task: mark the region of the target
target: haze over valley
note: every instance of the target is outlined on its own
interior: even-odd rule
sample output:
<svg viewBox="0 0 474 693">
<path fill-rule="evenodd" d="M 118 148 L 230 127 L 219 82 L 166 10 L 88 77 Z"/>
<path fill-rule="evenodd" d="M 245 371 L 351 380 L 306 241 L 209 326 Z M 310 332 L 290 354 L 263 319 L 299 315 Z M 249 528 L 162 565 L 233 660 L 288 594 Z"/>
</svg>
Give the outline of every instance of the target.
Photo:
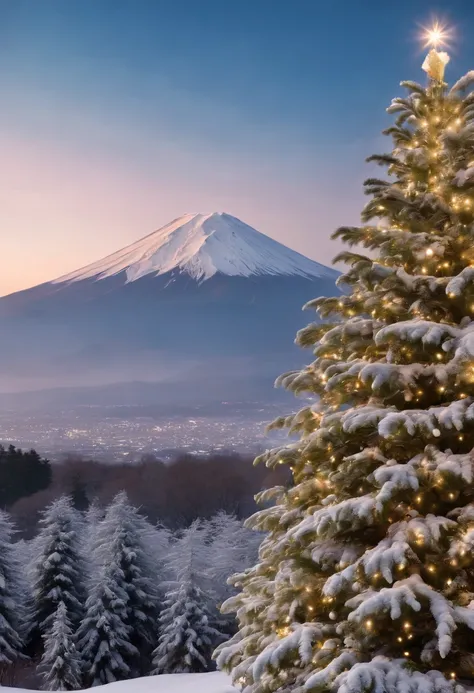
<svg viewBox="0 0 474 693">
<path fill-rule="evenodd" d="M 21 445 L 39 445 L 44 453 L 55 456 L 63 449 L 110 456 L 171 449 L 202 450 L 229 448 L 255 450 L 268 442 L 263 428 L 289 404 L 286 394 L 272 389 L 275 378 L 284 371 L 304 365 L 305 354 L 294 345 L 295 333 L 314 317 L 300 312 L 304 304 L 315 296 L 334 294 L 337 272 L 302 256 L 226 213 L 185 215 L 128 247 L 71 274 L 0 299 L 0 316 L 4 336 L 0 344 L 1 400 L 3 404 L 0 420 L 2 438 Z"/>
</svg>

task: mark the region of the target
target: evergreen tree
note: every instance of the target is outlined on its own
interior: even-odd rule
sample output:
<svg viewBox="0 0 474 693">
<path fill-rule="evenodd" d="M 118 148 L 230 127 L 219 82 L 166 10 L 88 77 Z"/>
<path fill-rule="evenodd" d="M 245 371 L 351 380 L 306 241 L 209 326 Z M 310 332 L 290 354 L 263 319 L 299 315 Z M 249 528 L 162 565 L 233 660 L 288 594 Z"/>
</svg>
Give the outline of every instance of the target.
<svg viewBox="0 0 474 693">
<path fill-rule="evenodd" d="M 54 622 L 59 604 L 63 603 L 73 631 L 77 629 L 83 615 L 86 589 L 86 569 L 81 550 L 81 522 L 68 497 L 63 497 L 53 502 L 46 510 L 40 522 L 40 532 L 35 545 L 37 552 L 33 566 L 33 610 L 31 640 L 33 649 L 39 647 L 40 636 L 48 632 Z"/>
<path fill-rule="evenodd" d="M 160 617 L 160 636 L 158 645 L 153 654 L 153 666 L 155 674 L 199 673 L 208 671 L 210 667 L 210 659 L 213 649 L 222 638 L 222 634 L 210 624 L 212 620 L 208 597 L 192 580 L 190 576 L 181 573 L 179 586 L 169 591 L 165 596 L 164 607 Z"/>
<path fill-rule="evenodd" d="M 105 542 L 99 550 L 103 550 L 104 559 L 107 560 L 111 557 L 123 571 L 123 585 L 128 597 L 127 604 L 128 615 L 127 622 L 131 629 L 131 640 L 146 660 L 156 644 L 156 626 L 158 615 L 158 593 L 152 555 L 149 554 L 147 542 L 151 527 L 146 521 L 128 501 L 126 493 L 122 492 L 116 496 L 108 509 L 102 525 Z"/>
<path fill-rule="evenodd" d="M 44 650 L 40 667 L 44 683 L 43 690 L 66 691 L 76 690 L 81 687 L 81 678 L 80 659 L 75 646 L 75 639 L 68 616 L 68 612 L 64 602 L 59 602 L 50 630 L 44 636 Z"/>
<path fill-rule="evenodd" d="M 222 638 L 221 633 L 211 625 L 215 618 L 215 599 L 199 585 L 203 580 L 202 561 L 199 551 L 205 549 L 202 524 L 197 520 L 184 532 L 174 547 L 174 565 L 176 572 L 174 583 L 166 595 L 163 610 L 160 616 L 160 635 L 158 645 L 153 654 L 154 674 L 196 673 L 209 671 L 212 650 Z"/>
<path fill-rule="evenodd" d="M 145 522 L 142 537 L 144 546 L 148 554 L 152 560 L 152 567 L 154 572 L 157 577 L 157 586 L 161 594 L 161 584 L 166 580 L 170 570 L 170 553 L 173 536 L 172 531 L 160 523 L 154 526 L 150 522 Z"/>
<path fill-rule="evenodd" d="M 99 523 L 104 519 L 105 513 L 97 498 L 94 498 L 87 509 L 85 513 L 86 530 L 86 534 L 93 535 L 98 527 Z"/>
<path fill-rule="evenodd" d="M 105 515 L 105 510 L 99 504 L 96 498 L 92 502 L 84 515 L 83 551 L 85 556 L 87 556 L 90 567 L 91 574 L 95 573 L 100 565 L 100 560 L 97 554 L 97 542 L 100 525 Z M 97 565 L 98 560 L 99 564 Z"/>
<path fill-rule="evenodd" d="M 0 512 L 0 665 L 2 669 L 18 660 L 22 657 L 23 645 L 22 634 L 24 627 L 24 586 L 20 572 L 21 568 L 12 541 L 13 527 L 6 513 Z"/>
<path fill-rule="evenodd" d="M 261 534 L 252 531 L 244 527 L 243 522 L 221 510 L 209 522 L 210 545 L 209 550 L 209 571 L 211 579 L 212 589 L 216 595 L 218 607 L 231 596 L 236 593 L 236 588 L 228 582 L 229 578 L 237 572 L 245 569 L 253 564 L 257 558 L 259 545 L 262 538 Z M 235 619 L 232 614 L 220 615 L 215 627 L 229 634 L 235 631 Z"/>
<path fill-rule="evenodd" d="M 156 645 L 159 596 L 153 560 L 148 549 L 148 538 L 151 527 L 128 502 L 126 493 L 119 493 L 108 509 L 93 538 L 94 549 L 93 565 L 103 567 L 93 595 L 88 603 L 88 616 L 85 621 L 93 620 L 108 608 L 112 609 L 111 618 L 118 618 L 122 620 L 121 637 L 115 641 L 115 645 L 124 651 L 119 655 L 123 660 L 124 666 L 118 668 L 114 674 L 117 680 L 122 677 L 128 678 L 149 672 L 150 655 Z M 94 646 L 100 647 L 100 637 L 93 636 L 93 642 L 87 645 L 89 659 L 94 659 L 95 655 Z M 112 583 L 115 595 L 123 595 L 110 600 L 104 590 L 109 589 Z M 88 642 L 88 635 L 83 624 L 81 631 L 81 641 Z M 107 668 L 109 660 L 98 665 L 99 669 Z M 108 643 L 106 647 L 112 648 L 113 643 Z M 112 572 L 107 571 L 109 565 Z"/>
<path fill-rule="evenodd" d="M 33 586 L 31 565 L 33 557 L 36 553 L 35 548 L 35 541 L 22 539 L 12 544 L 12 549 L 17 570 L 18 598 L 18 604 L 21 605 L 17 612 L 20 623 L 19 628 L 19 632 L 25 645 L 29 640 L 29 636 L 32 626 L 31 622 L 33 611 L 32 600 Z"/>
<path fill-rule="evenodd" d="M 78 632 L 78 650 L 82 656 L 84 682 L 89 686 L 96 686 L 134 677 L 134 670 L 130 663 L 135 664 L 139 657 L 139 652 L 131 641 L 131 628 L 128 622 L 128 596 L 124 586 L 124 575 L 122 569 L 112 560 L 102 566 L 86 604 L 86 614 Z"/>
<path fill-rule="evenodd" d="M 249 524 L 269 532 L 260 549 L 258 565 L 235 580 L 243 585 L 241 593 L 226 604 L 238 613 L 240 632 L 218 650 L 218 665 L 233 670 L 234 678 L 248 693 L 314 691 L 448 692 L 456 689 L 458 678 L 474 678 L 474 94 L 474 71 L 449 88 L 443 78 L 448 55 L 432 49 L 423 66 L 430 78 L 426 87 L 412 82 L 401 83 L 409 94 L 393 101 L 388 111 L 396 115 L 396 123 L 385 132 L 395 141 L 392 154 L 370 157 L 375 163 L 388 167 L 389 180 L 371 178 L 364 183 L 371 198 L 362 214 L 363 227 L 338 229 L 334 237 L 373 250 L 372 257 L 347 251 L 338 257 L 351 267 L 339 281 L 348 289 L 343 296 L 310 302 L 326 322 L 311 325 L 298 334 L 299 345 L 313 348 L 316 359 L 308 368 L 281 377 L 281 383 L 297 394 L 305 391 L 317 396 L 315 403 L 275 424 L 300 434 L 300 441 L 264 454 L 261 459 L 270 467 L 289 465 L 293 480 L 289 487 L 265 492 L 259 500 L 275 499 L 275 507 L 260 511 Z"/>
<path fill-rule="evenodd" d="M 215 591 L 222 602 L 236 591 L 227 581 L 230 576 L 242 569 L 252 565 L 257 557 L 259 543 L 263 536 L 246 528 L 242 521 L 224 511 L 220 511 L 209 521 L 211 538 L 210 549 L 210 568 Z"/>
<path fill-rule="evenodd" d="M 51 465 L 48 460 L 41 458 L 35 450 L 24 451 L 11 445 L 6 449 L 0 444 L 0 507 L 4 508 L 12 505 L 21 498 L 27 497 L 37 492 L 48 488 L 51 483 L 52 475 Z"/>
</svg>

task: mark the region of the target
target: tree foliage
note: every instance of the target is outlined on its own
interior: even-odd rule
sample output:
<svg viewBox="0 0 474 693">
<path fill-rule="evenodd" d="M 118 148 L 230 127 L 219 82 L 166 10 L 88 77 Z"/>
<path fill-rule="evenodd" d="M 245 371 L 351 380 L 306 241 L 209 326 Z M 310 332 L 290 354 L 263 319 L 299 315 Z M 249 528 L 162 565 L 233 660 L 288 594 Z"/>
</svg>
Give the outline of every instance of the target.
<svg viewBox="0 0 474 693">
<path fill-rule="evenodd" d="M 91 593 L 86 602 L 86 613 L 78 632 L 78 646 L 83 661 L 85 682 L 87 686 L 96 686 L 134 677 L 134 665 L 139 657 L 139 652 L 131 641 L 131 628 L 128 622 L 127 600 L 128 596 L 123 583 L 123 573 L 117 562 L 111 561 L 103 565 Z"/>
<path fill-rule="evenodd" d="M 165 674 L 180 670 L 205 671 L 212 667 L 211 652 L 227 633 L 234 630 L 234 622 L 220 618 L 217 607 L 229 589 L 224 582 L 237 564 L 249 565 L 255 552 L 256 536 L 242 528 L 241 522 L 223 513 L 174 532 L 161 524 L 153 526 L 128 501 L 126 494 L 121 493 L 104 509 L 95 500 L 83 514 L 76 510 L 70 497 L 62 497 L 52 503 L 42 516 L 38 535 L 29 541 L 13 542 L 13 527 L 7 514 L 0 512 L 0 680 L 21 687 L 32 683 L 28 677 L 36 666 L 47 690 L 69 690 L 147 675 L 157 668 Z M 159 643 L 165 656 L 159 655 Z"/>
<path fill-rule="evenodd" d="M 33 563 L 33 611 L 31 635 L 32 649 L 37 649 L 40 645 L 39 637 L 49 632 L 57 616 L 57 610 L 60 604 L 66 609 L 66 615 L 74 632 L 83 617 L 87 578 L 86 565 L 82 552 L 81 523 L 69 497 L 62 497 L 50 505 L 44 513 L 40 523 L 41 529 L 35 544 L 36 551 Z"/>
<path fill-rule="evenodd" d="M 45 690 L 58 691 L 65 691 L 78 690 L 81 686 L 81 664 L 79 655 L 76 648 L 75 638 L 64 602 L 60 602 L 49 630 L 44 635 L 44 651 L 41 661 L 40 668 L 43 678 Z"/>
<path fill-rule="evenodd" d="M 130 642 L 139 654 L 136 662 L 129 661 L 131 672 L 134 676 L 146 673 L 149 668 L 149 659 L 157 639 L 157 623 L 160 606 L 161 596 L 157 581 L 159 577 L 158 570 L 153 559 L 149 537 L 152 531 L 147 522 L 128 501 L 127 495 L 123 492 L 116 496 L 99 526 L 95 540 L 96 563 L 100 565 L 114 564 L 120 577 L 121 586 L 126 596 L 125 606 L 126 614 L 125 620 L 128 630 Z"/>
<path fill-rule="evenodd" d="M 362 213 L 363 226 L 340 228 L 333 236 L 363 251 L 346 251 L 338 257 L 350 266 L 339 281 L 346 291 L 343 296 L 316 299 L 308 304 L 324 321 L 310 325 L 298 334 L 299 345 L 313 349 L 315 359 L 306 369 L 282 375 L 279 382 L 296 394 L 314 395 L 314 403 L 274 424 L 300 436 L 298 441 L 263 454 L 259 460 L 271 468 L 286 464 L 292 472 L 292 485 L 262 493 L 260 501 L 274 500 L 274 506 L 257 513 L 248 524 L 266 532 L 256 567 L 234 578 L 242 591 L 227 602 L 226 610 L 236 610 L 241 630 L 218 650 L 218 665 L 233 670 L 234 679 L 248 693 L 313 691 L 453 691 L 457 678 L 474 678 L 474 276 L 474 97 L 472 80 L 461 81 L 450 90 L 444 82 L 432 77 L 426 87 L 406 82 L 407 97 L 394 99 L 388 111 L 396 116 L 395 125 L 385 133 L 393 139 L 393 152 L 370 159 L 388 170 L 388 180 L 370 178 L 365 182 L 369 200 Z"/>
<path fill-rule="evenodd" d="M 21 498 L 27 497 L 47 488 L 51 484 L 52 472 L 49 461 L 43 458 L 34 450 L 24 451 L 12 445 L 6 448 L 0 445 L 0 507 L 6 508 L 12 505 Z"/>
<path fill-rule="evenodd" d="M 211 592 L 209 567 L 210 545 L 206 543 L 206 528 L 202 522 L 195 521 L 188 529 L 184 530 L 172 549 L 172 563 L 173 579 L 165 597 L 163 610 L 160 616 L 159 626 L 160 638 L 153 657 L 154 674 L 199 673 L 209 670 L 211 663 L 211 655 L 213 648 L 222 638 L 222 634 L 213 626 L 216 622 L 216 600 Z M 222 526 L 224 518 L 220 517 L 218 521 Z"/>
<path fill-rule="evenodd" d="M 10 519 L 5 513 L 0 512 L 0 667 L 13 664 L 18 660 L 22 658 L 24 649 L 23 634 L 25 626 L 24 585 L 21 573 L 21 566 L 12 541 L 13 529 Z"/>
</svg>

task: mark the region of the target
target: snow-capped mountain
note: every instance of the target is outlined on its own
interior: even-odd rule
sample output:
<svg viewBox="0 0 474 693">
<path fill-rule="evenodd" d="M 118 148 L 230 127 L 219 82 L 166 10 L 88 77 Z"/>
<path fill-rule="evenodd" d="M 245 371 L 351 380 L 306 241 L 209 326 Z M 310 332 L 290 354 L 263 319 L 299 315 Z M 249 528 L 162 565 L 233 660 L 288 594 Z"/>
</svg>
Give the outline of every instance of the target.
<svg viewBox="0 0 474 693">
<path fill-rule="evenodd" d="M 207 214 L 187 214 L 173 221 L 135 243 L 93 264 L 58 279 L 57 283 L 95 278 L 104 279 L 124 271 L 128 282 L 137 280 L 147 275 L 161 275 L 177 270 L 197 280 L 206 280 L 218 273 L 228 276 L 275 275 L 292 275 L 310 278 L 334 276 L 334 272 L 277 242 L 234 217 L 224 213 Z"/>
<path fill-rule="evenodd" d="M 266 236 L 229 214 L 185 215 L 124 249 L 86 267 L 36 287 L 0 298 L 0 392 L 58 387 L 101 386 L 134 381 L 162 383 L 166 398 L 185 402 L 225 398 L 272 398 L 272 382 L 281 371 L 297 367 L 310 358 L 294 346 L 295 332 L 315 317 L 310 314 L 301 314 L 301 306 L 316 295 L 334 295 L 337 272 L 309 259 Z"/>
</svg>

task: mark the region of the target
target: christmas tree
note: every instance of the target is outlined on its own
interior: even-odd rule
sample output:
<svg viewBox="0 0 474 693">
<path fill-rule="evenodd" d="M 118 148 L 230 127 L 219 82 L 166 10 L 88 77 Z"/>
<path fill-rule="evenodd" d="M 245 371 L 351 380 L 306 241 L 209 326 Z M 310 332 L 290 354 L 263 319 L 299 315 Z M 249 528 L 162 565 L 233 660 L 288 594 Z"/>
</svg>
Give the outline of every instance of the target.
<svg viewBox="0 0 474 693">
<path fill-rule="evenodd" d="M 333 237 L 372 250 L 370 255 L 348 251 L 337 257 L 350 267 L 339 280 L 342 296 L 314 300 L 307 306 L 316 309 L 323 320 L 299 332 L 298 344 L 314 349 L 315 361 L 304 370 L 283 375 L 279 382 L 294 392 L 315 395 L 315 403 L 274 424 L 298 435 L 299 441 L 260 456 L 266 466 L 289 465 L 293 483 L 261 494 L 260 500 L 275 504 L 251 517 L 250 526 L 269 532 L 261 545 L 258 565 L 234 579 L 242 591 L 227 602 L 226 609 L 237 612 L 240 628 L 236 636 L 218 649 L 218 666 L 233 671 L 234 682 L 248 693 L 317 691 L 442 692 L 461 690 L 459 679 L 474 679 L 474 92 L 474 71 L 449 87 L 443 79 L 448 55 L 434 47 L 422 65 L 428 76 L 427 86 L 402 81 L 406 96 L 394 99 L 388 110 L 396 121 L 385 133 L 394 139 L 392 153 L 369 158 L 389 171 L 387 179 L 371 178 L 364 183 L 370 199 L 362 213 L 363 226 L 339 229 Z M 437 27 L 431 37 L 437 45 L 443 35 Z"/>
</svg>

